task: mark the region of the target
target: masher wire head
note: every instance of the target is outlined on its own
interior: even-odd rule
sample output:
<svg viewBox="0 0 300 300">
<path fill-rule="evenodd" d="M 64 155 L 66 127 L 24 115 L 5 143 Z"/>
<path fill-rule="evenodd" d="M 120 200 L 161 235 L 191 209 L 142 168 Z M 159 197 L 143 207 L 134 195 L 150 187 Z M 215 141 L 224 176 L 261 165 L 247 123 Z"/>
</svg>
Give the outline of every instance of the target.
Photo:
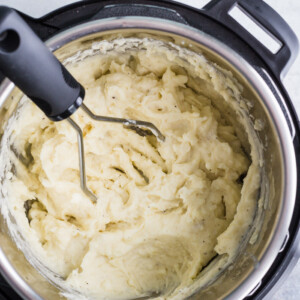
<svg viewBox="0 0 300 300">
<path fill-rule="evenodd" d="M 150 134 L 142 128 L 145 128 L 158 138 L 157 139 L 163 142 L 165 138 L 155 125 L 153 123 L 144 121 L 118 118 L 96 115 L 84 104 L 82 103 L 80 107 L 91 118 L 96 121 L 118 123 L 123 124 L 127 128 L 137 131 L 137 129 L 144 131 L 144 135 Z M 85 158 L 84 147 L 83 134 L 81 129 L 78 125 L 70 116 L 67 120 L 72 127 L 74 128 L 77 133 L 78 147 L 79 162 L 80 180 L 80 184 L 81 188 L 85 195 L 89 197 L 93 203 L 96 203 L 98 198 L 87 186 L 87 179 L 85 165 Z"/>
</svg>

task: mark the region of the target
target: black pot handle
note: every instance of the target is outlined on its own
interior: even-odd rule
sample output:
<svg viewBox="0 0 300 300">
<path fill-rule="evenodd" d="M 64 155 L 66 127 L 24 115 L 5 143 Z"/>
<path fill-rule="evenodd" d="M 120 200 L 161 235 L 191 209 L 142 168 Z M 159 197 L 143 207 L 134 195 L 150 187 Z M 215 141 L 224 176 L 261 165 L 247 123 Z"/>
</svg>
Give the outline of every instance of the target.
<svg viewBox="0 0 300 300">
<path fill-rule="evenodd" d="M 299 47 L 298 39 L 293 31 L 290 27 L 278 13 L 262 0 L 211 0 L 203 9 L 205 13 L 218 21 L 236 33 L 241 38 L 244 40 L 256 51 L 269 67 L 275 76 L 279 79 L 283 78 L 296 58 L 298 53 Z M 278 52 L 274 54 L 264 45 L 260 42 L 231 16 L 229 14 L 230 10 L 235 6 L 237 6 L 253 19 L 264 29 L 269 32 L 282 43 L 282 45 Z"/>
</svg>

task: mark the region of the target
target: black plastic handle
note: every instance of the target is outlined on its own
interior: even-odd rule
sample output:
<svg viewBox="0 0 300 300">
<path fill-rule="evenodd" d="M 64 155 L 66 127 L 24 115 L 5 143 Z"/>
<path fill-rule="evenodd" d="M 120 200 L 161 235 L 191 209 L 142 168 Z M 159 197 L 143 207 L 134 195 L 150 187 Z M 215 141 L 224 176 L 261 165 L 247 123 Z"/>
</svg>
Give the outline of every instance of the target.
<svg viewBox="0 0 300 300">
<path fill-rule="evenodd" d="M 296 35 L 290 27 L 278 13 L 262 0 L 213 0 L 204 7 L 204 11 L 209 15 L 233 31 L 250 45 L 260 56 L 270 68 L 276 77 L 280 79 L 285 76 L 289 68 L 296 58 L 299 50 L 299 44 Z M 229 15 L 229 11 L 236 5 L 237 5 L 266 30 L 269 32 L 282 43 L 280 50 L 274 54 L 233 18 Z"/>
<path fill-rule="evenodd" d="M 54 121 L 59 121 L 65 119 L 75 112 L 78 107 L 82 104 L 85 92 L 83 88 L 56 58 L 27 24 L 13 9 L 0 6 L 0 68 L 1 72 L 17 85 L 46 115 L 49 118 Z"/>
</svg>

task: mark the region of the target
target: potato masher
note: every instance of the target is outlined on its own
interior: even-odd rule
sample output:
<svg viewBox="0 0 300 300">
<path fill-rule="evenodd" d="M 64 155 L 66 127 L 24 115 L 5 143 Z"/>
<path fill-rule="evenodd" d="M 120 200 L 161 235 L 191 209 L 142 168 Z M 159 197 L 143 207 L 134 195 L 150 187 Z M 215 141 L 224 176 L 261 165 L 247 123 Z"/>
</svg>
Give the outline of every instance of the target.
<svg viewBox="0 0 300 300">
<path fill-rule="evenodd" d="M 83 102 L 85 94 L 84 88 L 73 77 L 44 44 L 28 25 L 13 9 L 2 6 L 0 9 L 0 71 L 20 88 L 45 114 L 50 120 L 55 121 L 67 120 L 77 133 L 78 145 L 80 180 L 81 189 L 93 202 L 97 202 L 97 196 L 87 187 L 87 179 L 85 167 L 85 162 L 83 134 L 81 129 L 71 116 L 79 107 L 90 117 L 94 120 L 99 121 L 119 123 L 138 132 L 146 128 L 145 135 L 149 131 L 157 137 L 160 141 L 164 141 L 165 138 L 155 125 L 149 122 L 137 120 L 126 119 L 95 115 Z"/>
</svg>

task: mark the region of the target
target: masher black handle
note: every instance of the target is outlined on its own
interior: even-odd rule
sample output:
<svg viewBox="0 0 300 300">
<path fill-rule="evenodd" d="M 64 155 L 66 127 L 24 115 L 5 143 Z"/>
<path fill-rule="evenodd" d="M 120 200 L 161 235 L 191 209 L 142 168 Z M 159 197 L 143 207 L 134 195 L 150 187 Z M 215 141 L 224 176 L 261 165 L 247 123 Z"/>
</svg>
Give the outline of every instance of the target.
<svg viewBox="0 0 300 300">
<path fill-rule="evenodd" d="M 49 118 L 54 121 L 59 121 L 71 116 L 82 103 L 85 93 L 83 88 L 57 59 L 28 25 L 13 9 L 4 6 L 0 6 L 0 68 L 1 72 L 17 85 L 46 115 Z"/>
</svg>

